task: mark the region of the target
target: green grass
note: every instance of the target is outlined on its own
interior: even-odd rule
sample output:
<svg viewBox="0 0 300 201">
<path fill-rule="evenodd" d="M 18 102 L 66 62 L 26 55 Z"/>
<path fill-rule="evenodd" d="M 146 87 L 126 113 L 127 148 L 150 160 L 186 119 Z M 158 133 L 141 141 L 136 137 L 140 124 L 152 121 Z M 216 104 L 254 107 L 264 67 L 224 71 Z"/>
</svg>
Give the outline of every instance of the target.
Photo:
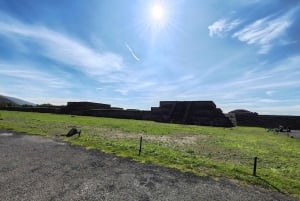
<svg viewBox="0 0 300 201">
<path fill-rule="evenodd" d="M 222 128 L 199 126 L 193 126 L 159 123 L 147 121 L 116 119 L 48 114 L 0 111 L 2 120 L 0 120 L 0 128 L 5 129 L 10 129 L 15 131 L 51 137 L 67 133 L 71 126 L 75 126 L 82 130 L 82 136 L 79 138 L 75 136 L 70 138 L 62 138 L 70 143 L 94 149 L 98 149 L 108 153 L 113 153 L 119 156 L 132 158 L 135 160 L 143 163 L 148 162 L 164 166 L 178 169 L 185 172 L 191 172 L 197 175 L 204 176 L 211 176 L 215 178 L 223 177 L 236 180 L 245 185 L 249 184 L 253 184 L 274 190 L 300 198 L 300 140 L 289 138 L 283 135 L 268 132 L 262 128 L 246 127 Z M 259 157 L 258 162 L 257 177 L 252 176 L 253 157 Z M 140 136 L 143 136 L 143 148 L 141 156 L 138 156 L 139 142 Z"/>
</svg>

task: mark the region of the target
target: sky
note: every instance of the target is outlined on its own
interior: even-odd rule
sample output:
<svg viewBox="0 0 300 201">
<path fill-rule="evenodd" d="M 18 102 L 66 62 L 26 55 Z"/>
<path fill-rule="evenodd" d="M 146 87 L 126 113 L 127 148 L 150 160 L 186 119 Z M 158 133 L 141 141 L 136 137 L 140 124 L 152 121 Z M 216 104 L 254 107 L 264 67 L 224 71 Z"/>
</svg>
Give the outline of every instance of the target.
<svg viewBox="0 0 300 201">
<path fill-rule="evenodd" d="M 246 109 L 261 114 L 300 115 L 300 0 L 212 0 L 208 1 L 190 0 L 72 0 L 0 0 L 0 94 L 20 98 L 37 104 L 48 103 L 64 106 L 68 101 L 90 101 L 110 104 L 115 107 L 143 109 L 149 110 L 153 106 L 158 106 L 161 100 L 212 100 L 224 113 L 236 109 Z"/>
</svg>

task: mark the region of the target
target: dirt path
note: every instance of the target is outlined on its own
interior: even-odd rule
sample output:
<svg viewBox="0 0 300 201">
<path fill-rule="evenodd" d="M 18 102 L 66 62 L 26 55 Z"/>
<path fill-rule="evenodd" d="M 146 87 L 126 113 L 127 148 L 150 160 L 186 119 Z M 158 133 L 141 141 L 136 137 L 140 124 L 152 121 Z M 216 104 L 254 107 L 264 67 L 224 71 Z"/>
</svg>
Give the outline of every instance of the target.
<svg viewBox="0 0 300 201">
<path fill-rule="evenodd" d="M 187 200 L 200 200 L 245 201 L 249 200 L 262 201 L 292 201 L 293 199 L 279 193 L 266 191 L 258 188 L 251 187 L 241 187 L 224 179 L 219 181 L 206 177 L 197 177 L 191 174 L 182 173 L 178 171 L 149 164 L 141 164 L 128 159 L 120 158 L 110 154 L 105 154 L 101 152 L 93 150 L 88 150 L 51 139 L 35 136 L 17 134 L 5 131 L 0 131 L 0 200 L 31 200 L 110 200 L 114 201 L 121 200 L 135 201 L 162 200 L 178 201 Z"/>
</svg>

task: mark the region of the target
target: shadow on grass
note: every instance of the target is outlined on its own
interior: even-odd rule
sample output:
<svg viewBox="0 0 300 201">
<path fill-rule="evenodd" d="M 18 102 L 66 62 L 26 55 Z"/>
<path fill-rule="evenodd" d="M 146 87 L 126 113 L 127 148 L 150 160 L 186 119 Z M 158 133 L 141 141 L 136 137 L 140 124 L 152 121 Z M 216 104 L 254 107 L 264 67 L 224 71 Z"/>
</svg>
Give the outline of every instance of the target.
<svg viewBox="0 0 300 201">
<path fill-rule="evenodd" d="M 281 192 L 281 189 L 280 189 L 266 180 L 258 176 L 256 176 L 259 181 L 260 179 L 261 183 L 262 181 L 264 185 L 265 183 L 265 185 L 270 187 L 280 193 L 285 194 L 282 190 Z"/>
<path fill-rule="evenodd" d="M 280 193 L 285 194 L 287 193 L 284 192 L 276 186 L 270 183 L 270 182 L 263 178 L 259 176 L 255 176 L 255 179 L 256 177 L 258 181 L 260 181 L 263 186 L 267 186 L 270 187 L 270 188 L 275 190 Z M 240 174 L 249 176 L 249 173 L 239 170 L 236 169 L 234 170 Z"/>
</svg>

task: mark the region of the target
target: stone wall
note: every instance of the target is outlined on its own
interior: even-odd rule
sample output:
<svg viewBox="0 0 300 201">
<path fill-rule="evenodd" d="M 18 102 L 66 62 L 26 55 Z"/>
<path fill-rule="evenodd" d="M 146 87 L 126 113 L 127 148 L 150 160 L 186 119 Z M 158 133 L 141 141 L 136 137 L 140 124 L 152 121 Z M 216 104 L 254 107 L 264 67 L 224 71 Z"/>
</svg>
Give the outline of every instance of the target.
<svg viewBox="0 0 300 201">
<path fill-rule="evenodd" d="M 120 118 L 129 119 L 138 119 L 142 120 L 147 119 L 151 119 L 150 111 L 142 111 L 134 109 L 130 109 L 124 110 L 123 108 L 115 107 L 111 107 L 111 105 L 107 104 L 98 103 L 84 102 L 68 102 L 66 107 L 62 108 L 62 113 L 77 115 L 93 116 L 102 117 Z"/>
<path fill-rule="evenodd" d="M 47 107 L 0 107 L 0 110 L 17 111 L 30 112 L 47 113 L 59 113 L 61 112 L 61 108 L 57 107 L 49 107 L 51 108 Z"/>
<path fill-rule="evenodd" d="M 0 110 L 20 111 L 29 112 L 51 113 L 81 115 L 118 118 L 131 119 L 150 120 L 162 122 L 197 125 L 218 126 L 228 127 L 237 125 L 240 126 L 251 126 L 269 128 L 276 128 L 280 125 L 285 127 L 289 127 L 294 130 L 300 130 L 300 116 L 267 115 L 259 115 L 259 114 L 243 110 L 237 110 L 230 113 L 225 116 L 219 108 L 211 101 L 161 101 L 159 107 L 152 107 L 151 111 L 137 110 L 133 109 L 125 110 L 121 108 L 112 107 L 108 104 L 85 102 L 70 102 L 65 106 L 39 107 L 0 107 Z"/>
<path fill-rule="evenodd" d="M 111 109 L 111 106 L 108 104 L 97 103 L 87 102 L 68 102 L 66 107 L 62 108 L 61 112 L 67 114 L 81 115 L 86 111 L 93 109 Z"/>
<path fill-rule="evenodd" d="M 239 126 L 251 126 L 269 128 L 278 128 L 279 124 L 285 127 L 289 127 L 293 130 L 300 130 L 300 116 L 294 116 L 274 115 L 259 115 L 256 113 L 248 113 L 243 114 L 235 114 L 238 127 Z"/>
<path fill-rule="evenodd" d="M 128 119 L 145 120 L 152 120 L 151 112 L 150 111 L 134 110 L 127 110 L 109 109 L 92 109 L 85 112 L 84 115 L 91 116 L 103 117 L 118 118 Z"/>
</svg>

